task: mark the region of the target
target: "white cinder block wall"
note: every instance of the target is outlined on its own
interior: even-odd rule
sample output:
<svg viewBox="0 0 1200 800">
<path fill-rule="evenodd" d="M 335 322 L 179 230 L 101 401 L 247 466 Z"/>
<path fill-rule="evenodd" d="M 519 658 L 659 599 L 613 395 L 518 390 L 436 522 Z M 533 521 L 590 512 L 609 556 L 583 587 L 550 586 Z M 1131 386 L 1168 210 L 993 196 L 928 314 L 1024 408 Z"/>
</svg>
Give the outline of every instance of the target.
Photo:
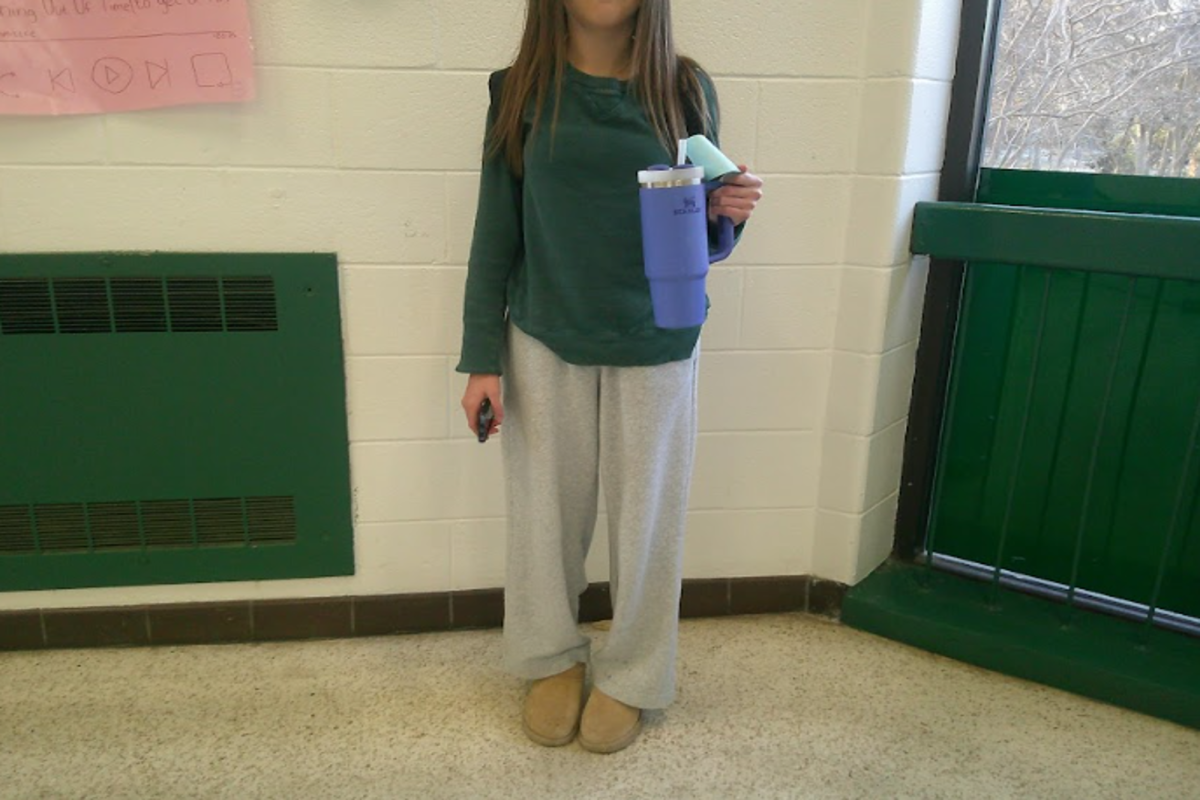
<svg viewBox="0 0 1200 800">
<path fill-rule="evenodd" d="M 459 344 L 461 296 L 473 217 L 487 72 L 509 62 L 518 37 L 524 0 L 396 0 L 386 3 L 251 0 L 261 87 L 255 104 L 55 119 L 0 118 L 0 248 L 7 252 L 107 250 L 334 251 L 340 253 L 358 574 L 348 578 L 0 594 L 0 609 L 430 592 L 501 586 L 503 581 L 504 513 L 499 447 L 473 443 L 457 409 L 463 378 L 453 372 Z M 954 0 L 684 0 L 674 3 L 680 46 L 717 76 L 724 114 L 724 150 L 768 179 L 768 196 L 735 258 L 712 275 L 713 315 L 704 337 L 700 438 L 685 563 L 687 578 L 807 574 L 853 583 L 882 561 L 889 548 L 924 272 L 905 255 L 911 203 L 934 195 L 957 29 Z M 594 581 L 608 577 L 602 518 L 588 569 Z"/>
<path fill-rule="evenodd" d="M 886 559 L 892 548 L 901 467 L 927 264 L 907 254 L 914 203 L 937 198 L 961 12 L 959 0 L 872 0 L 870 8 L 857 153 L 843 263 L 823 439 L 819 500 L 812 573 L 853 585 Z"/>
</svg>

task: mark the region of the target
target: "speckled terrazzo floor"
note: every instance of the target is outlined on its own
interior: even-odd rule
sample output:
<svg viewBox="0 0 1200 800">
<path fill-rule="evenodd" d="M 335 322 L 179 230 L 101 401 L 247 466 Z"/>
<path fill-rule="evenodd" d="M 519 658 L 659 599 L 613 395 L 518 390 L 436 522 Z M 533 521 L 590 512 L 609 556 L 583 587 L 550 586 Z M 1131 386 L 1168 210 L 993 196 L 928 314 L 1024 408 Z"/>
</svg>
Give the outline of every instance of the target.
<svg viewBox="0 0 1200 800">
<path fill-rule="evenodd" d="M 0 797 L 7 798 L 661 798 L 1200 798 L 1200 732 L 1047 688 L 990 673 L 808 616 L 783 615 L 684 621 L 681 627 L 680 696 L 673 708 L 650 716 L 643 738 L 630 749 L 612 756 L 592 755 L 574 745 L 550 750 L 526 741 L 517 722 L 522 683 L 497 671 L 500 635 L 494 631 L 335 641 L 176 648 L 0 653 Z"/>
</svg>

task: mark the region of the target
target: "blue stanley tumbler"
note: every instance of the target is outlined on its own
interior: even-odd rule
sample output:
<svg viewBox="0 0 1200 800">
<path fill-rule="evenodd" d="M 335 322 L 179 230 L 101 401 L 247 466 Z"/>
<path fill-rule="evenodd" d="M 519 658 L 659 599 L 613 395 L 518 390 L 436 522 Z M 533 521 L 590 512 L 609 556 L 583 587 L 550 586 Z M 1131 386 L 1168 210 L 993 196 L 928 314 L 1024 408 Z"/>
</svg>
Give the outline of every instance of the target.
<svg viewBox="0 0 1200 800">
<path fill-rule="evenodd" d="M 650 286 L 655 323 L 658 327 L 674 329 L 698 326 L 704 322 L 707 308 L 706 279 L 710 264 L 725 260 L 734 248 L 734 224 L 728 217 L 719 217 L 717 251 L 710 254 L 707 218 L 707 194 L 722 184 L 718 179 L 705 183 L 703 166 L 655 166 L 638 173 L 645 270 Z"/>
</svg>

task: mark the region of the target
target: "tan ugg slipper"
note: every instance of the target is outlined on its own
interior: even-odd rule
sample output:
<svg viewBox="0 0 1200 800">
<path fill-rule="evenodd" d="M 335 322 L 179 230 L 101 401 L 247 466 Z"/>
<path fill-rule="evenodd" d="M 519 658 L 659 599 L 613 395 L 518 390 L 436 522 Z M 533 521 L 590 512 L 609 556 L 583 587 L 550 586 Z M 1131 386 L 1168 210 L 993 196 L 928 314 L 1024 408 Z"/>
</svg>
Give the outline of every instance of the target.
<svg viewBox="0 0 1200 800">
<path fill-rule="evenodd" d="M 574 739 L 578 731 L 583 699 L 583 690 L 586 666 L 580 662 L 559 674 L 534 681 L 525 700 L 523 711 L 523 729 L 529 738 L 540 745 L 554 747 L 566 745 Z"/>
<path fill-rule="evenodd" d="M 579 745 L 592 752 L 605 754 L 617 752 L 627 747 L 634 742 L 642 730 L 641 709 L 629 706 L 605 694 L 597 688 L 593 688 L 583 713 L 579 731 Z"/>
</svg>

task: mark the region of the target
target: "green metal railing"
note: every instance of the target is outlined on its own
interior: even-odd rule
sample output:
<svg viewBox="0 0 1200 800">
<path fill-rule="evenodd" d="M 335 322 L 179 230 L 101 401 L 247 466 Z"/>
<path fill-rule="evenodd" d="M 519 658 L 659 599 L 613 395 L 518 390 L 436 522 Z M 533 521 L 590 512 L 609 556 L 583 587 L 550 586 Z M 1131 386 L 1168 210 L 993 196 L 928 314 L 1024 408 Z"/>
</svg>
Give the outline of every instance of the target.
<svg viewBox="0 0 1200 800">
<path fill-rule="evenodd" d="M 1200 266 L 1200 181 L 982 170 L 975 205 L 935 203 L 917 207 L 912 250 L 933 255 L 925 323 L 926 377 L 937 374 L 937 385 L 918 382 L 906 461 L 907 517 L 898 520 L 899 555 L 847 592 L 841 613 L 846 624 L 964 661 L 1200 728 L 1200 639 L 1186 634 L 1200 632 Z M 942 327 L 939 314 L 955 322 Z"/>
<path fill-rule="evenodd" d="M 1200 220 L 1191 217 L 1042 208 L 976 203 L 923 202 L 916 205 L 911 252 L 945 260 L 1011 264 L 1200 282 Z"/>
<path fill-rule="evenodd" d="M 927 564 L 990 580 L 995 594 L 1005 585 L 1066 601 L 1067 609 L 1090 608 L 1200 635 L 1200 598 L 1200 220 L 1193 217 L 985 204 L 921 203 L 916 210 L 912 252 L 969 263 L 925 550 Z"/>
</svg>

